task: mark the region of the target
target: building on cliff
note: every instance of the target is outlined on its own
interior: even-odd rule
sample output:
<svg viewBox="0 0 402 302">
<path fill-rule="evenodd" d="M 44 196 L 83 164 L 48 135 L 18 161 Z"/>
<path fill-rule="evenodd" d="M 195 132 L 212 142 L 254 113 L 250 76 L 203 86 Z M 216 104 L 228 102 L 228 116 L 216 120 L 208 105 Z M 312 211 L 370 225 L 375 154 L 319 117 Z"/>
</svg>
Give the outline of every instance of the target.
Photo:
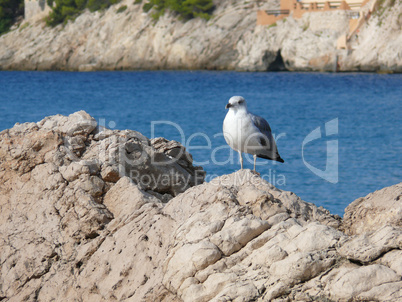
<svg viewBox="0 0 402 302">
<path fill-rule="evenodd" d="M 299 19 L 306 13 L 319 13 L 339 10 L 344 11 L 347 13 L 349 20 L 349 32 L 339 38 L 337 44 L 337 49 L 348 49 L 347 43 L 351 38 L 368 19 L 374 11 L 378 1 L 376 0 L 372 0 L 370 5 L 368 5 L 371 0 L 344 0 L 322 1 L 318 2 L 317 0 L 280 0 L 280 10 L 257 10 L 257 25 L 273 25 L 278 21 L 292 15 L 293 18 Z"/>
<path fill-rule="evenodd" d="M 280 0 L 280 10 L 267 10 L 269 11 L 259 10 L 257 13 L 257 25 L 269 25 L 273 24 L 283 18 L 288 17 L 292 12 L 293 18 L 301 18 L 305 13 L 310 12 L 320 12 L 336 10 L 348 10 L 353 11 L 357 14 L 370 0 L 348 0 L 322 1 L 318 2 L 317 0 Z"/>
<path fill-rule="evenodd" d="M 46 0 L 24 0 L 24 17 L 25 21 L 31 21 L 38 20 L 45 17 L 50 13 L 51 9 L 48 5 L 47 6 Z"/>
</svg>

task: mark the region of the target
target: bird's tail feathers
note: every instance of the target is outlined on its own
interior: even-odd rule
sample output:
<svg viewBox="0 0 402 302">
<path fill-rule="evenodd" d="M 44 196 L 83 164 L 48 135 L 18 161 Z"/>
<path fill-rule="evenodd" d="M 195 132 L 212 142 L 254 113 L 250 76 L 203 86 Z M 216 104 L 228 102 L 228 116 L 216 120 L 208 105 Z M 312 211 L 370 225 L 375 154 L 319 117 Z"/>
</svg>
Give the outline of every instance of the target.
<svg viewBox="0 0 402 302">
<path fill-rule="evenodd" d="M 275 158 L 262 154 L 257 154 L 257 157 L 276 161 L 283 163 L 284 163 L 284 161 L 280 156 L 278 153 L 277 156 Z"/>
</svg>

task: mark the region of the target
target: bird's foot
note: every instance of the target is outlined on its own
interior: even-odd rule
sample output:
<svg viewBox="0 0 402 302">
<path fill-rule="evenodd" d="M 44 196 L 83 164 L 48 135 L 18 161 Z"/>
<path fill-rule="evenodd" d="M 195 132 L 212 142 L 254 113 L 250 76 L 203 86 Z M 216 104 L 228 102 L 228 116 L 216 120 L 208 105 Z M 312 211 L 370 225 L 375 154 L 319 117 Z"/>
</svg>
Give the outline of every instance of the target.
<svg viewBox="0 0 402 302">
<path fill-rule="evenodd" d="M 260 173 L 255 170 L 251 170 L 252 173 L 256 175 L 260 176 Z"/>
</svg>

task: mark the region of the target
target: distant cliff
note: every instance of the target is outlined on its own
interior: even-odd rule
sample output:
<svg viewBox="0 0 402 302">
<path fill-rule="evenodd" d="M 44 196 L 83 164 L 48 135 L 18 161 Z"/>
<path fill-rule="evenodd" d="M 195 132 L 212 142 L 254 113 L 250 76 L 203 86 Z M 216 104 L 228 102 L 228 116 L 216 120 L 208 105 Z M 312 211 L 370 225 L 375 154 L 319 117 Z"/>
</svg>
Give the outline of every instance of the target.
<svg viewBox="0 0 402 302">
<path fill-rule="evenodd" d="M 348 31 L 348 20 L 346 11 L 339 11 L 307 13 L 300 19 L 290 17 L 280 20 L 272 26 L 256 26 L 256 13 L 258 9 L 272 9 L 279 8 L 279 2 L 274 0 L 266 1 L 262 6 L 253 1 L 216 1 L 216 8 L 211 19 L 207 21 L 198 18 L 185 22 L 179 20 L 170 14 L 166 14 L 156 22 L 151 18 L 150 13 L 143 13 L 142 4 L 137 4 L 132 0 L 125 0 L 105 11 L 92 13 L 86 11 L 73 22 L 53 28 L 46 27 L 43 21 L 34 19 L 26 22 L 7 34 L 0 37 L 0 70 L 77 70 L 82 71 L 97 70 L 166 69 L 200 69 L 254 71 L 281 70 L 310 71 L 381 71 L 402 72 L 402 0 L 386 1 L 383 5 L 390 7 L 372 15 L 368 21 L 350 41 L 348 50 L 336 50 L 337 39 Z M 118 10 L 124 5 L 128 7 L 124 10 Z"/>
</svg>

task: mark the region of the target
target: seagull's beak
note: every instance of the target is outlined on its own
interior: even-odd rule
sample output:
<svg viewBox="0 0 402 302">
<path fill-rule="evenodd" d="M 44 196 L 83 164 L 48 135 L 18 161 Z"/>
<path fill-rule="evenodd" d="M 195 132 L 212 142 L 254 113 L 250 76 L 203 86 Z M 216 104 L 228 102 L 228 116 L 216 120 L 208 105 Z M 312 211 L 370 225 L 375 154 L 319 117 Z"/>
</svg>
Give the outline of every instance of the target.
<svg viewBox="0 0 402 302">
<path fill-rule="evenodd" d="M 225 106 L 225 109 L 230 109 L 228 108 L 233 107 L 233 105 L 229 103 Z"/>
</svg>

